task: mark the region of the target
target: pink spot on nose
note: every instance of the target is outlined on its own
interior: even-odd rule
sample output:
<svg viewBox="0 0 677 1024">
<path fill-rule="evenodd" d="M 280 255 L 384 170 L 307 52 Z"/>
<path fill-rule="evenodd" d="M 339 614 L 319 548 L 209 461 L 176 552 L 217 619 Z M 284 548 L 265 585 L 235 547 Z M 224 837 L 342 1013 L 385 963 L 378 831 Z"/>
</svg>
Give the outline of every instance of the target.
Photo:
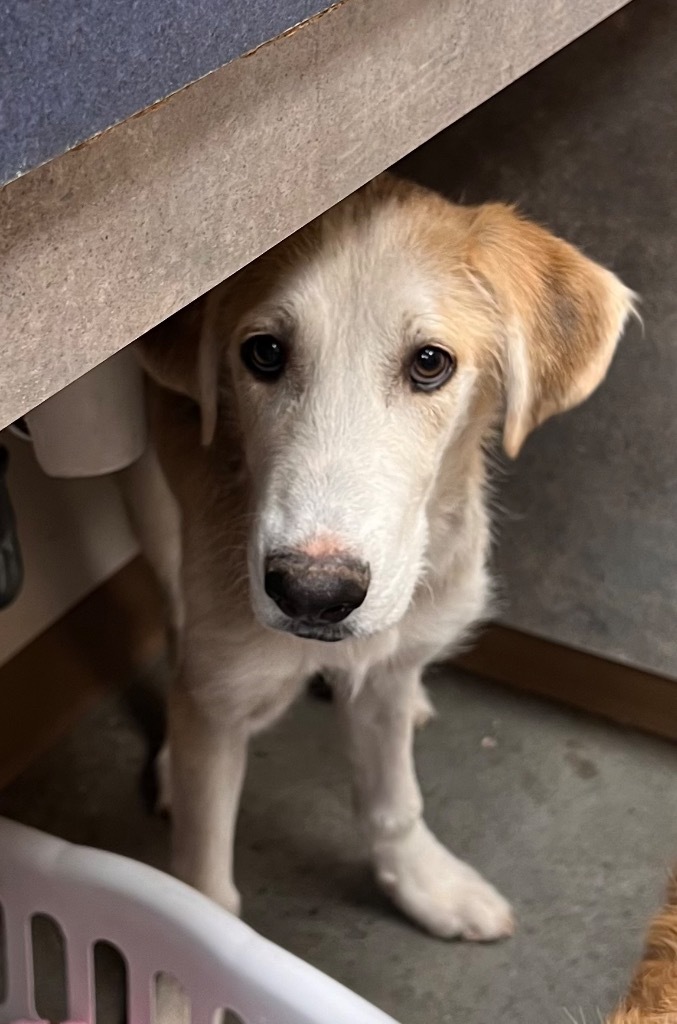
<svg viewBox="0 0 677 1024">
<path fill-rule="evenodd" d="M 307 543 L 300 545 L 300 551 L 312 558 L 325 558 L 345 553 L 344 545 L 341 544 L 338 538 L 330 534 L 323 534 L 310 539 Z"/>
</svg>

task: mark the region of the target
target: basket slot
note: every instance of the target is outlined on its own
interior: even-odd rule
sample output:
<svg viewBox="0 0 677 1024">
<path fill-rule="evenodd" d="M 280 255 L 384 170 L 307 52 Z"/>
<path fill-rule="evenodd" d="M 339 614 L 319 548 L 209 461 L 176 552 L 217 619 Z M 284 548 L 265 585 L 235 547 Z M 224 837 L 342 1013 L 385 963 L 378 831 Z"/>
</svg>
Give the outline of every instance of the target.
<svg viewBox="0 0 677 1024">
<path fill-rule="evenodd" d="M 95 1015 L 96 1024 L 111 1024 L 111 1022 L 142 1021 L 149 1020 L 149 1001 L 146 997 L 145 1005 L 139 1000 L 139 1014 L 135 1015 L 134 1011 L 130 1008 L 128 1013 L 129 1001 L 128 966 L 125 958 L 117 946 L 105 940 L 100 940 L 94 943 L 92 952 L 93 958 Z"/>
<path fill-rule="evenodd" d="M 64 933 L 60 925 L 52 916 L 42 913 L 32 915 L 30 924 L 33 984 L 35 1005 L 38 1015 L 45 1020 L 66 1020 L 68 1015 L 66 967 L 66 945 Z"/>
<path fill-rule="evenodd" d="M 210 997 L 206 998 L 200 993 L 189 994 L 175 977 L 165 972 L 160 972 L 156 975 L 154 987 L 155 996 L 152 1016 L 138 1017 L 130 1010 L 130 1020 L 148 1020 L 155 1024 L 246 1024 L 245 1020 L 231 1009 L 214 1008 L 214 1000 Z"/>
<path fill-rule="evenodd" d="M 193 1024 L 194 1005 L 191 1001 L 185 988 L 173 974 L 162 971 L 155 974 L 153 981 L 153 1014 L 146 1019 L 150 1020 L 155 1024 Z"/>
<path fill-rule="evenodd" d="M 233 1010 L 231 1009 L 226 1009 L 219 1012 L 215 1021 L 214 1024 L 246 1024 L 242 1017 Z"/>
<path fill-rule="evenodd" d="M 190 1019 L 190 1024 L 220 1024 L 223 1019 L 221 1010 L 214 1010 L 212 1002 L 202 1006 L 193 1004 Z M 164 1024 L 164 1022 L 159 1022 L 159 1024 Z"/>
<path fill-rule="evenodd" d="M 213 1004 L 211 1001 L 200 1004 L 194 1001 L 191 1007 L 191 1014 L 189 1020 L 189 1024 L 247 1024 L 244 1020 L 229 1010 L 219 1009 L 214 1009 Z M 157 1024 L 176 1024 L 172 1018 L 172 1022 L 158 1021 Z"/>
</svg>

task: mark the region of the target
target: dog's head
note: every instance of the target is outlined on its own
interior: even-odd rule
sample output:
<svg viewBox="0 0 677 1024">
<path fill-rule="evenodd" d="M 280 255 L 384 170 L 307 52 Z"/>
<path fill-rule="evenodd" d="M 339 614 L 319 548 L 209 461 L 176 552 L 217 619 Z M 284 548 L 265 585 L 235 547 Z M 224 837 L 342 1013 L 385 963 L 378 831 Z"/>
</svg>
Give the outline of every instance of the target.
<svg viewBox="0 0 677 1024">
<path fill-rule="evenodd" d="M 604 377 L 632 303 L 632 295 L 614 275 L 505 206 L 457 207 L 422 189 L 385 177 L 355 194 L 216 289 L 204 302 L 198 342 L 172 354 L 166 348 L 150 347 L 144 360 L 151 374 L 166 385 L 190 394 L 201 405 L 204 444 L 241 444 L 253 499 L 248 561 L 252 606 L 262 624 L 323 641 L 369 635 L 396 623 L 406 611 L 426 561 L 431 509 L 443 502 L 451 518 L 476 467 L 480 445 L 502 415 L 504 448 L 515 457 L 529 431 L 548 417 L 586 399 Z M 237 431 L 219 429 L 219 423 L 235 416 Z"/>
</svg>

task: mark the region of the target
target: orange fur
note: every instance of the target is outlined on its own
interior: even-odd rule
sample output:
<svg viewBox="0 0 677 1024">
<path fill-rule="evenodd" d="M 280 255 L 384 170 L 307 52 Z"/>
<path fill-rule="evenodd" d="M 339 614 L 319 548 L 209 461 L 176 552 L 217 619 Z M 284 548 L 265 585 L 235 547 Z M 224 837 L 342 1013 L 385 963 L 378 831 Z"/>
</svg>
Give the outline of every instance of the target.
<svg viewBox="0 0 677 1024">
<path fill-rule="evenodd" d="M 669 885 L 666 904 L 661 912 L 651 923 L 643 958 L 635 973 L 628 995 L 624 1002 L 607 1020 L 607 1024 L 677 1024 L 677 877 L 673 876 Z"/>
</svg>

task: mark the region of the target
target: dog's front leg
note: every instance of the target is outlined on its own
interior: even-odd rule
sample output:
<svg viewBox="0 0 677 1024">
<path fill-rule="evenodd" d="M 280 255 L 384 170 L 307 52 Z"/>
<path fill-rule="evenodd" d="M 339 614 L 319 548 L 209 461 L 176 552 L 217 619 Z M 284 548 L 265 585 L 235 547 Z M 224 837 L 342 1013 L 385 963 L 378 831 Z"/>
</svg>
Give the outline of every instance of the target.
<svg viewBox="0 0 677 1024">
<path fill-rule="evenodd" d="M 416 777 L 413 754 L 414 729 L 420 705 L 420 668 L 381 666 L 372 671 L 355 693 L 348 687 L 338 693 L 346 723 L 357 813 L 366 838 L 378 881 L 400 909 L 433 934 L 445 938 L 460 937 L 477 940 L 493 940 L 513 932 L 512 911 L 502 896 L 471 867 L 455 857 L 436 839 L 422 818 L 422 799 Z"/>
<path fill-rule="evenodd" d="M 202 707 L 180 679 L 172 692 L 169 705 L 171 754 L 170 762 L 172 822 L 173 826 L 173 869 L 176 875 L 219 903 L 233 913 L 239 914 L 240 898 L 233 881 L 233 853 L 235 825 L 246 764 L 248 737 L 247 722 L 228 713 Z"/>
</svg>

